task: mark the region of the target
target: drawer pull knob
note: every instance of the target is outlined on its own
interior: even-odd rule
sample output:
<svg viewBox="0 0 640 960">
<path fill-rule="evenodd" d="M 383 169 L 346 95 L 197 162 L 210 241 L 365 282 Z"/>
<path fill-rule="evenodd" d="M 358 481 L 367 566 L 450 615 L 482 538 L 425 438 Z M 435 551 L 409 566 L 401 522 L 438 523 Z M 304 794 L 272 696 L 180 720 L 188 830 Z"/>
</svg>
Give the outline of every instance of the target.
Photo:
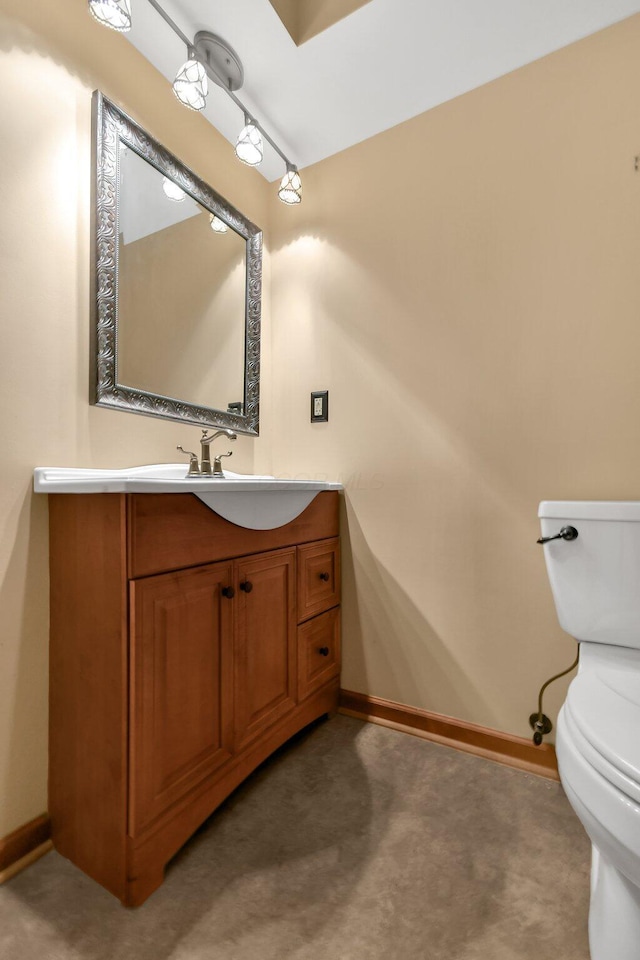
<svg viewBox="0 0 640 960">
<path fill-rule="evenodd" d="M 253 587 L 252 582 L 248 581 L 244 581 L 239 584 L 241 590 L 245 592 L 245 593 L 249 593 L 252 591 Z"/>
<path fill-rule="evenodd" d="M 221 591 L 223 596 L 229 599 L 233 598 L 235 594 L 235 589 L 231 586 L 226 586 L 228 587 L 223 587 Z"/>
<path fill-rule="evenodd" d="M 320 579 L 325 582 L 329 581 L 330 575 L 326 572 L 322 572 L 318 575 Z"/>
<path fill-rule="evenodd" d="M 318 651 L 320 655 L 324 656 L 328 656 L 330 652 L 329 647 L 325 646 L 321 647 L 320 647 Z"/>
</svg>

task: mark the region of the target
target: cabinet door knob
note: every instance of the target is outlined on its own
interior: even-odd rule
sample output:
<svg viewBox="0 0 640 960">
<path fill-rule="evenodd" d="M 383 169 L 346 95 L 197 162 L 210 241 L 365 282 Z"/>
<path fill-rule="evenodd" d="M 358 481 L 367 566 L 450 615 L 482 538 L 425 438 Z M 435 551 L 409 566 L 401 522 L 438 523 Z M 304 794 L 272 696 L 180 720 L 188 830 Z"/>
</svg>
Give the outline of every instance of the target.
<svg viewBox="0 0 640 960">
<path fill-rule="evenodd" d="M 240 589 L 246 593 L 250 593 L 253 588 L 252 582 L 248 581 L 244 581 L 239 584 Z"/>
<path fill-rule="evenodd" d="M 330 652 L 329 647 L 325 646 L 321 647 L 320 647 L 318 651 L 320 655 L 324 656 L 328 656 Z"/>
<path fill-rule="evenodd" d="M 235 594 L 235 590 L 232 586 L 228 586 L 222 588 L 221 592 L 223 596 L 229 599 L 233 598 Z"/>
<path fill-rule="evenodd" d="M 322 581 L 326 582 L 328 581 L 330 577 L 329 573 L 325 572 L 320 572 L 319 577 Z"/>
</svg>

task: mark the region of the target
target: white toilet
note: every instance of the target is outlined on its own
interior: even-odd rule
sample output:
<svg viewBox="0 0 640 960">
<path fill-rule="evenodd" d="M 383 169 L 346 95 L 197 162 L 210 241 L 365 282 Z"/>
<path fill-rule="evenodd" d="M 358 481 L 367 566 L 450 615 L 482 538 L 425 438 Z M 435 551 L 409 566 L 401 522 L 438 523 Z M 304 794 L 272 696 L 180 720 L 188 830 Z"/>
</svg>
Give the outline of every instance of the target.
<svg viewBox="0 0 640 960">
<path fill-rule="evenodd" d="M 579 672 L 570 686 L 558 719 L 556 747 L 562 784 L 592 843 L 591 898 L 589 920 L 589 937 L 592 960 L 640 960 L 640 502 L 546 502 L 540 503 L 539 514 L 543 537 L 545 558 L 560 625 L 580 642 Z M 556 536 L 566 527 L 574 528 L 563 536 Z"/>
</svg>

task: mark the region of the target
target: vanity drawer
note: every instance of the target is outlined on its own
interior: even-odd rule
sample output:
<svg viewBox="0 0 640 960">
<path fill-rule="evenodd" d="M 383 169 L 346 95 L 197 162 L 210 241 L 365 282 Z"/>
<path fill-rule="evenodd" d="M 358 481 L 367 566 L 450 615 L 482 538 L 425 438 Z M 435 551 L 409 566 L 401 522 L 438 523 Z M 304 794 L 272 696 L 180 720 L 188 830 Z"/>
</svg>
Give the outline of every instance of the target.
<svg viewBox="0 0 640 960">
<path fill-rule="evenodd" d="M 298 547 L 298 621 L 304 621 L 340 603 L 340 559 L 338 537 L 320 542 Z"/>
<path fill-rule="evenodd" d="M 298 700 L 303 700 L 339 674 L 340 670 L 340 608 L 334 608 L 298 626 Z"/>
</svg>

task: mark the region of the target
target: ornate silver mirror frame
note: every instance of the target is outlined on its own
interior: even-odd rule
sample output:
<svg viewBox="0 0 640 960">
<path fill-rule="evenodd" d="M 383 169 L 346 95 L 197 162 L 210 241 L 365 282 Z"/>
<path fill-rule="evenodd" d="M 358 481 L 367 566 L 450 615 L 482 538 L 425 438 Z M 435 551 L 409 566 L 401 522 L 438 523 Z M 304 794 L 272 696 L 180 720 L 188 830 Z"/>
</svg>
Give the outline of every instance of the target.
<svg viewBox="0 0 640 960">
<path fill-rule="evenodd" d="M 227 428 L 244 434 L 259 435 L 260 331 L 262 270 L 262 231 L 98 91 L 93 96 L 94 147 L 95 151 L 94 243 L 91 402 L 97 405 L 209 427 Z M 120 152 L 121 143 L 131 149 L 176 184 L 202 206 L 225 221 L 246 243 L 245 345 L 244 396 L 242 411 L 237 413 L 197 405 L 188 401 L 152 393 L 118 382 L 117 344 L 118 334 L 118 195 Z"/>
</svg>

